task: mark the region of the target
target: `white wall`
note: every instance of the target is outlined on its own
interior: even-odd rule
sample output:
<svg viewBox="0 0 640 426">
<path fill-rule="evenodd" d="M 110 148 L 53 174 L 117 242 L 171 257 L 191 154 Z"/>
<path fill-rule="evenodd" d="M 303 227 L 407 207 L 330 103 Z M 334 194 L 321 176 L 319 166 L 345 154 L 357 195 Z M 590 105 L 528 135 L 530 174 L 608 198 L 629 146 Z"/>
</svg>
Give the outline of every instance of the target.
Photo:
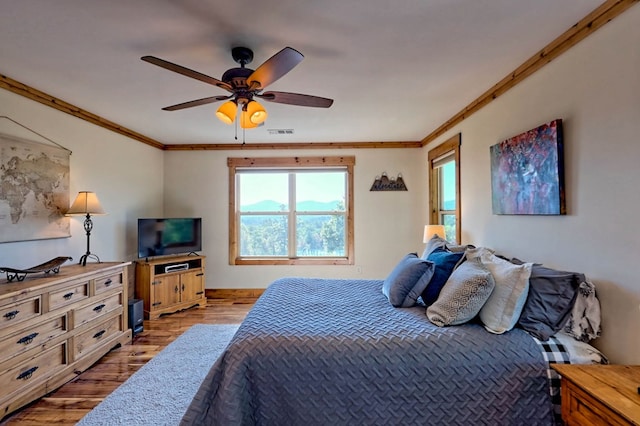
<svg viewBox="0 0 640 426">
<path fill-rule="evenodd" d="M 207 257 L 207 288 L 265 288 L 272 280 L 285 276 L 292 276 L 384 279 L 403 255 L 413 251 L 423 252 L 422 231 L 427 215 L 427 177 L 420 149 L 360 149 L 328 151 L 311 150 L 301 151 L 174 151 L 165 153 L 165 213 L 170 216 L 192 215 L 203 217 L 203 252 Z M 228 243 L 228 157 L 315 156 L 324 155 L 356 155 L 356 164 L 354 169 L 355 203 L 355 266 L 229 266 Z M 403 175 L 409 191 L 369 191 L 375 177 L 386 171 L 389 176 Z"/>
<path fill-rule="evenodd" d="M 136 252 L 137 217 L 147 215 L 161 215 L 163 207 L 163 151 L 143 144 L 10 92 L 0 89 L 0 116 L 7 116 L 72 151 L 70 159 L 70 203 L 80 190 L 95 191 L 108 215 L 94 217 L 94 226 L 91 236 L 91 252 L 97 254 L 101 260 L 134 260 Z M 0 266 L 29 267 L 58 256 L 72 256 L 76 262 L 86 251 L 86 238 L 82 217 L 71 217 L 70 221 L 71 227 L 71 238 L 5 243 L 0 243 Z M 39 142 L 49 143 L 6 119 L 0 119 L 0 132 Z"/>
<path fill-rule="evenodd" d="M 462 132 L 461 165 L 463 242 L 495 248 L 500 252 L 553 267 L 582 272 L 596 284 L 603 311 L 603 336 L 595 342 L 615 362 L 640 364 L 640 282 L 637 265 L 640 254 L 640 227 L 636 224 L 640 207 L 640 140 L 640 24 L 640 7 L 635 6 L 602 28 L 516 87 L 465 121 L 427 148 L 431 148 L 457 132 Z M 492 215 L 489 146 L 556 118 L 563 118 L 565 141 L 565 163 L 567 215 L 551 217 L 537 216 L 500 216 Z"/>
</svg>

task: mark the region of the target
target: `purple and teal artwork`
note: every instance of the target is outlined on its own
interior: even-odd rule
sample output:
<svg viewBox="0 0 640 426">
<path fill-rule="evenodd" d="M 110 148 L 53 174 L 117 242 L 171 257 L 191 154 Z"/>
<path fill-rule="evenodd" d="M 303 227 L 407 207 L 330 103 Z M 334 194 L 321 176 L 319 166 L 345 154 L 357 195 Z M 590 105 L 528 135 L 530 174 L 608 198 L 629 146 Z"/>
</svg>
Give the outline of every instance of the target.
<svg viewBox="0 0 640 426">
<path fill-rule="evenodd" d="M 516 215 L 566 215 L 564 184 L 563 147 L 562 119 L 557 119 L 506 140 L 490 147 L 492 195 L 493 214 Z"/>
</svg>

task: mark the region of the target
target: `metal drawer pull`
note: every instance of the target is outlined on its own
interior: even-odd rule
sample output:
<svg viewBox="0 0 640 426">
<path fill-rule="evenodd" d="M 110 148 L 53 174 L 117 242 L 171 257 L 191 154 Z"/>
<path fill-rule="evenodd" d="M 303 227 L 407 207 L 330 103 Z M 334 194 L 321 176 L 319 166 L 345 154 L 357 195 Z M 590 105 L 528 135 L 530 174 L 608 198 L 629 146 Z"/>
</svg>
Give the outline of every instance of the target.
<svg viewBox="0 0 640 426">
<path fill-rule="evenodd" d="M 107 287 L 108 287 L 112 284 L 112 280 L 110 279 L 108 279 L 108 280 L 104 282 L 104 286 Z"/>
<path fill-rule="evenodd" d="M 37 366 L 35 366 L 23 372 L 17 376 L 17 379 L 20 380 L 27 380 L 31 378 L 33 374 L 39 367 Z"/>
<path fill-rule="evenodd" d="M 178 286 L 175 286 L 174 291 L 176 293 L 178 293 L 180 290 Z"/>
<path fill-rule="evenodd" d="M 103 304 L 100 304 L 93 308 L 94 311 L 97 312 L 101 312 L 101 310 L 107 305 Z"/>
<path fill-rule="evenodd" d="M 156 302 L 151 305 L 153 306 L 158 306 L 162 304 L 162 302 Z"/>
<path fill-rule="evenodd" d="M 35 332 L 31 334 L 30 334 L 19 339 L 16 343 L 18 344 L 22 344 L 27 345 L 33 342 L 33 339 L 38 336 L 39 333 Z"/>
<path fill-rule="evenodd" d="M 196 295 L 200 295 L 204 293 L 203 291 L 198 291 L 200 292 L 196 292 Z"/>
<path fill-rule="evenodd" d="M 197 273 L 196 276 L 202 276 L 205 274 L 203 273 Z"/>
<path fill-rule="evenodd" d="M 74 294 L 75 293 L 71 292 L 66 294 L 62 297 L 66 300 L 70 300 Z"/>
<path fill-rule="evenodd" d="M 93 338 L 99 339 L 99 338 L 103 336 L 103 335 L 106 331 L 107 330 L 102 330 L 93 335 Z"/>
<path fill-rule="evenodd" d="M 19 313 L 21 311 L 17 310 L 13 310 L 15 311 L 11 311 L 4 314 L 4 318 L 5 318 L 8 320 L 14 319 Z"/>
</svg>

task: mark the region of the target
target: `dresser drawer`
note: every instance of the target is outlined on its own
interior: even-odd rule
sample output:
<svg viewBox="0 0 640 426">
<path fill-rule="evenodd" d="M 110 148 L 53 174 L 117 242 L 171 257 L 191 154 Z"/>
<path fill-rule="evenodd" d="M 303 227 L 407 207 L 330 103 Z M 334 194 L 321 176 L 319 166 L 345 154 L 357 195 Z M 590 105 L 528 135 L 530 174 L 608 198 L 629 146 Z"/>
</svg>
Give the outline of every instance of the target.
<svg viewBox="0 0 640 426">
<path fill-rule="evenodd" d="M 124 277 L 122 272 L 118 272 L 109 275 L 100 277 L 95 279 L 95 293 L 98 294 L 115 288 L 119 288 L 123 287 L 124 281 Z"/>
<path fill-rule="evenodd" d="M 73 346 L 74 361 L 86 354 L 96 347 L 101 345 L 102 342 L 109 339 L 112 335 L 120 334 L 121 330 L 121 315 L 117 315 L 106 321 L 84 332 L 77 335 L 74 339 L 74 348 Z"/>
<path fill-rule="evenodd" d="M 24 361 L 0 374 L 0 387 L 3 395 L 8 395 L 21 388 L 36 384 L 42 380 L 52 376 L 67 364 L 66 345 L 66 341 L 53 347 L 30 359 Z"/>
<path fill-rule="evenodd" d="M 10 359 L 31 349 L 41 347 L 45 347 L 47 342 L 54 338 L 63 334 L 68 330 L 66 313 L 57 317 L 42 322 L 32 327 L 27 328 L 0 341 L 0 363 Z"/>
<path fill-rule="evenodd" d="M 103 298 L 87 306 L 74 310 L 74 328 L 76 328 L 83 324 L 93 321 L 98 318 L 107 314 L 115 309 L 123 309 L 123 297 L 122 293 L 117 293 L 105 298 Z"/>
<path fill-rule="evenodd" d="M 42 306 L 41 295 L 18 302 L 6 305 L 0 307 L 0 335 L 5 333 L 9 326 L 12 328 L 17 324 L 27 320 L 42 315 Z"/>
<path fill-rule="evenodd" d="M 49 292 L 49 311 L 51 311 L 87 298 L 89 297 L 89 281 L 83 281 L 56 291 Z"/>
</svg>

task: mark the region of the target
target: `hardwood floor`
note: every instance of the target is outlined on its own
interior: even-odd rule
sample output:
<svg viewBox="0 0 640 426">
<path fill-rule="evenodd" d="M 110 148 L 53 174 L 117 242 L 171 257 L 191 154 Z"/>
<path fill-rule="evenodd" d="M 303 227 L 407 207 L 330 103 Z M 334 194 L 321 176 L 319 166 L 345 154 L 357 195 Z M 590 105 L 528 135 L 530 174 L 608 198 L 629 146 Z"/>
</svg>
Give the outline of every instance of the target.
<svg viewBox="0 0 640 426">
<path fill-rule="evenodd" d="M 144 322 L 144 331 L 135 337 L 131 343 L 111 351 L 96 364 L 57 390 L 14 413 L 2 421 L 0 425 L 75 425 L 81 418 L 160 351 L 194 324 L 240 324 L 254 304 L 234 304 L 229 301 L 210 301 L 205 308 L 194 308 L 164 316 L 157 320 Z"/>
</svg>

